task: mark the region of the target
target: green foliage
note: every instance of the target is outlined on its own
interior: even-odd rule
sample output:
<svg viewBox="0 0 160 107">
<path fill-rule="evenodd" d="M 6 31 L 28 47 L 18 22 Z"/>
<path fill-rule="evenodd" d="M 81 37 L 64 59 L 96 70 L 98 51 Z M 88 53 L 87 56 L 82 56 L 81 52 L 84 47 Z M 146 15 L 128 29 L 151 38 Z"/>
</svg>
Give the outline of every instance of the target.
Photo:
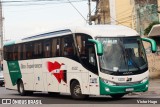
<svg viewBox="0 0 160 107">
<path fill-rule="evenodd" d="M 157 24 L 160 24 L 160 22 L 156 21 L 152 23 L 144 30 L 144 35 L 148 35 L 153 26 Z"/>
</svg>

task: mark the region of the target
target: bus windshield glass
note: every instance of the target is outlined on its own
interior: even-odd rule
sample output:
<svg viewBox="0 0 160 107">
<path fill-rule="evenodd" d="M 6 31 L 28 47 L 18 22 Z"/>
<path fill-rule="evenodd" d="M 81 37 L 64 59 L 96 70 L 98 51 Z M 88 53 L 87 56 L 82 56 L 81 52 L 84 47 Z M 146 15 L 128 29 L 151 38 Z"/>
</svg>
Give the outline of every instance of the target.
<svg viewBox="0 0 160 107">
<path fill-rule="evenodd" d="M 99 56 L 99 60 L 100 64 L 101 72 L 113 74 L 133 74 L 137 73 L 136 74 L 144 71 L 144 69 L 148 69 L 147 66 L 147 61 L 145 51 L 143 46 L 142 41 L 140 37 L 106 37 L 104 38 L 101 37 L 96 39 L 103 43 L 104 52 L 102 56 Z"/>
</svg>

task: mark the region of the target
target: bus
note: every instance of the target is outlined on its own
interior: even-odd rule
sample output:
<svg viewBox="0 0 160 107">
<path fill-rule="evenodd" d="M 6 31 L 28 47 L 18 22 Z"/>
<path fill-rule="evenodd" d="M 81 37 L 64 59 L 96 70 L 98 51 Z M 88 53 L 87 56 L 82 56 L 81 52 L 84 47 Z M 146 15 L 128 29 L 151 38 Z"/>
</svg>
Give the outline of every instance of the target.
<svg viewBox="0 0 160 107">
<path fill-rule="evenodd" d="M 4 67 L 4 73 L 5 85 L 6 89 L 12 89 L 17 90 L 21 96 L 31 94 L 34 92 L 39 91 L 47 92 L 53 95 L 62 93 L 66 93 L 71 94 L 72 98 L 77 99 L 83 99 L 91 95 L 109 95 L 113 98 L 120 98 L 129 93 L 136 92 L 144 92 L 148 90 L 149 80 L 149 75 L 148 64 L 142 40 L 148 42 L 151 44 L 152 53 L 156 52 L 156 44 L 154 40 L 147 38 L 141 38 L 139 34 L 134 30 L 130 28 L 124 26 L 114 25 L 94 25 L 92 26 L 75 27 L 71 27 L 55 30 L 45 33 L 38 34 L 33 36 L 24 38 L 20 40 L 6 42 L 4 45 L 4 59 L 3 63 Z"/>
</svg>

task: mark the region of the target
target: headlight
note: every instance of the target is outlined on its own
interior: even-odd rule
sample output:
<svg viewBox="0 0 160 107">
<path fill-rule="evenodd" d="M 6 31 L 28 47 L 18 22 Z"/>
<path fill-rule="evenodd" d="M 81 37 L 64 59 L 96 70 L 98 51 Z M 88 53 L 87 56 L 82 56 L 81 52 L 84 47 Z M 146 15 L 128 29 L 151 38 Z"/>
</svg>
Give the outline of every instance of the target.
<svg viewBox="0 0 160 107">
<path fill-rule="evenodd" d="M 141 83 L 145 83 L 148 79 L 148 77 L 144 78 L 141 82 Z"/>
<path fill-rule="evenodd" d="M 106 80 L 107 79 L 103 79 L 101 78 L 103 82 L 109 85 L 116 85 L 114 82 Z"/>
</svg>

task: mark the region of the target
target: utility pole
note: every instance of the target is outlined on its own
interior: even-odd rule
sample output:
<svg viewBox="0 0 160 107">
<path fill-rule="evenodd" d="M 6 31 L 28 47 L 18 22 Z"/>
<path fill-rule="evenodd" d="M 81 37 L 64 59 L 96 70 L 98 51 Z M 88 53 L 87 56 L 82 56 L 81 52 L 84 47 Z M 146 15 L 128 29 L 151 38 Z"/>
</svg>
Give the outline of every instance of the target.
<svg viewBox="0 0 160 107">
<path fill-rule="evenodd" d="M 3 22 L 2 9 L 2 4 L 1 0 L 0 1 L 0 67 L 1 67 L 3 59 Z"/>
<path fill-rule="evenodd" d="M 89 13 L 89 25 L 92 25 L 91 14 L 91 0 L 88 0 Z"/>
<path fill-rule="evenodd" d="M 141 23 L 142 25 L 141 20 L 141 15 L 140 11 L 141 7 L 140 0 L 138 2 L 138 13 L 139 19 L 138 17 L 139 21 L 138 24 L 139 22 L 139 30 L 141 36 L 142 34 L 142 30 L 141 27 L 142 27 Z"/>
</svg>

